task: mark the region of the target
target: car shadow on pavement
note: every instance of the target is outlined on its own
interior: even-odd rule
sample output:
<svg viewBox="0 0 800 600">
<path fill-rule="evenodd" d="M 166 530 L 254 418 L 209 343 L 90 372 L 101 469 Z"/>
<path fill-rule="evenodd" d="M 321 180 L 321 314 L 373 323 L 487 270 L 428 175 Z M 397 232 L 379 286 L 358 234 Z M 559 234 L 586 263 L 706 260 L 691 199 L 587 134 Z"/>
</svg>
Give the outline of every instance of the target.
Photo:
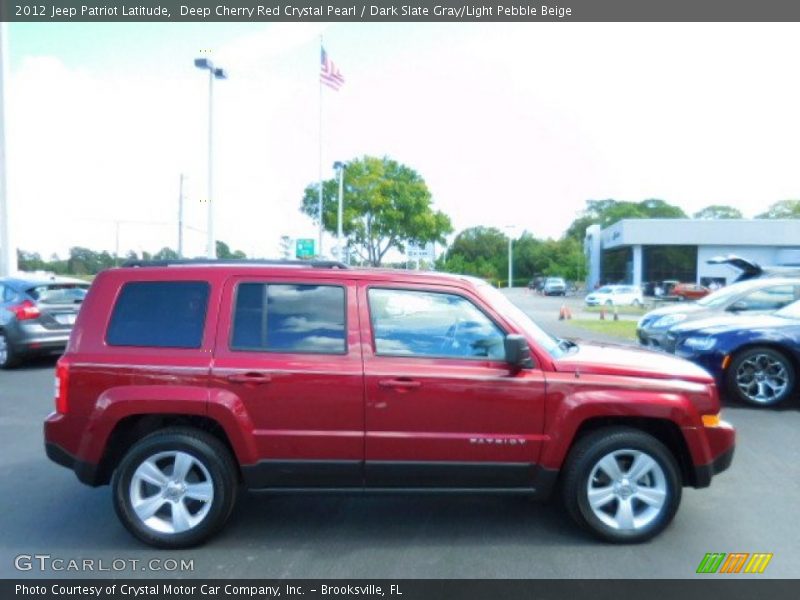
<svg viewBox="0 0 800 600">
<path fill-rule="evenodd" d="M 290 550 L 312 547 L 335 547 L 335 552 L 343 554 L 352 549 L 399 547 L 411 543 L 427 546 L 451 545 L 455 543 L 471 545 L 529 543 L 533 538 L 540 544 L 586 543 L 587 539 L 568 518 L 556 502 L 537 502 L 526 496 L 425 494 L 316 494 L 255 493 L 243 491 L 233 515 L 224 529 L 204 546 L 187 552 L 199 555 L 222 548 L 253 547 Z M 21 491 L 6 501 L 8 522 L 1 545 L 5 551 L 64 553 L 80 556 L 114 551 L 128 553 L 152 553 L 152 549 L 134 539 L 118 521 L 112 507 L 110 487 L 90 488 L 79 485 L 71 474 L 35 467 L 28 461 L 5 466 L 2 470 L 6 477 L 20 477 L 22 473 L 38 472 L 42 474 L 25 480 Z"/>
</svg>

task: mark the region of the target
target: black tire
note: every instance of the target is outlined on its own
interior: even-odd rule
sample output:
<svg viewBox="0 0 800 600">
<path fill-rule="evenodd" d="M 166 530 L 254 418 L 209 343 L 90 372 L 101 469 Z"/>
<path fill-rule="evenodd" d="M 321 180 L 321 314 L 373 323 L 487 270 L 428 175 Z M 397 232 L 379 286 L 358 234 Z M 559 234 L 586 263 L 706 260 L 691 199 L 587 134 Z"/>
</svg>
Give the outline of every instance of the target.
<svg viewBox="0 0 800 600">
<path fill-rule="evenodd" d="M 10 369 L 16 367 L 19 363 L 19 354 L 15 351 L 13 347 L 9 342 L 5 332 L 0 331 L 0 346 L 5 348 L 4 359 L 2 353 L 0 353 L 0 369 Z"/>
<path fill-rule="evenodd" d="M 677 511 L 682 496 L 682 481 L 675 457 L 661 442 L 652 436 L 639 430 L 625 427 L 611 427 L 595 431 L 580 439 L 571 449 L 562 474 L 562 495 L 567 512 L 578 525 L 603 540 L 614 543 L 639 543 L 649 540 L 668 526 Z M 613 452 L 629 450 L 644 453 L 654 460 L 662 471 L 666 493 L 663 504 L 651 521 L 642 527 L 626 530 L 616 529 L 601 520 L 590 506 L 588 489 L 592 472 L 599 461 Z"/>
<path fill-rule="evenodd" d="M 238 468 L 228 448 L 215 437 L 203 431 L 187 427 L 171 427 L 153 433 L 140 440 L 129 449 L 115 470 L 112 482 L 112 489 L 114 508 L 123 525 L 137 538 L 152 546 L 171 549 L 191 547 L 200 544 L 221 529 L 229 517 L 235 505 L 238 488 Z M 175 533 L 158 531 L 145 524 L 137 515 L 131 502 L 131 482 L 138 467 L 155 454 L 181 452 L 189 455 L 205 468 L 212 484 L 213 496 L 206 514 L 199 523 L 185 531 Z M 173 515 L 171 506 L 168 514 Z M 200 468 L 193 465 L 192 469 Z"/>
<path fill-rule="evenodd" d="M 725 381 L 727 390 L 733 398 L 747 405 L 757 407 L 770 407 L 778 405 L 793 395 L 796 385 L 796 370 L 791 360 L 785 354 L 771 347 L 759 346 L 745 349 L 735 354 L 725 373 Z M 763 356 L 782 365 L 786 373 L 786 386 L 782 393 L 760 401 L 750 397 L 739 386 L 737 382 L 737 374 L 745 362 L 755 360 L 758 356 Z"/>
</svg>

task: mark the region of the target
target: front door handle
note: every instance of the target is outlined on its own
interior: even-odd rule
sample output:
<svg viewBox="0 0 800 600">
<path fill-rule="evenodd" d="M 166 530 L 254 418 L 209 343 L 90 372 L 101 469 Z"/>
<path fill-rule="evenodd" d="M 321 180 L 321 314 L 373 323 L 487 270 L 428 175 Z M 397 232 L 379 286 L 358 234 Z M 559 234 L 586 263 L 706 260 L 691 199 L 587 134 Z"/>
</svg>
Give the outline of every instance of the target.
<svg viewBox="0 0 800 600">
<path fill-rule="evenodd" d="M 266 384 L 271 382 L 271 375 L 265 373 L 251 372 L 246 373 L 241 373 L 231 374 L 227 376 L 228 381 L 235 383 L 258 384 Z"/>
<path fill-rule="evenodd" d="M 387 379 L 385 380 L 381 380 L 378 382 L 379 386 L 383 388 L 404 389 L 413 389 L 421 387 L 421 382 L 407 379 Z"/>
</svg>

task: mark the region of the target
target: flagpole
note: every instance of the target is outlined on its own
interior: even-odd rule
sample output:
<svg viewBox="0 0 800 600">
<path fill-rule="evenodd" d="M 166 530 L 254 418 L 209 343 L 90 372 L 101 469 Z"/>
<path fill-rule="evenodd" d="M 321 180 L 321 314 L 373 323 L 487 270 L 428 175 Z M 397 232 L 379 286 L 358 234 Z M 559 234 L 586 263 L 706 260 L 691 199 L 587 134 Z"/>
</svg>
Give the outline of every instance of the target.
<svg viewBox="0 0 800 600">
<path fill-rule="evenodd" d="M 323 113 L 323 105 L 322 107 L 323 98 L 322 79 L 318 73 L 319 87 L 319 177 L 318 201 L 319 221 L 319 230 L 318 234 L 319 242 L 317 255 L 323 257 L 323 190 L 322 141 Z M 322 36 L 320 36 L 320 60 L 323 53 Z"/>
</svg>

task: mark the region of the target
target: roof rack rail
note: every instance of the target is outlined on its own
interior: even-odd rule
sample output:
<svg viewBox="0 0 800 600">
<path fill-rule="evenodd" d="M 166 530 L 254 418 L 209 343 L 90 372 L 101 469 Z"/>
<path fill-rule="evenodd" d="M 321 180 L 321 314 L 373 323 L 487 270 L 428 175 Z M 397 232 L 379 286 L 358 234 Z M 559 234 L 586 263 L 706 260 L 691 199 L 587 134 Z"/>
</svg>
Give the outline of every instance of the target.
<svg viewBox="0 0 800 600">
<path fill-rule="evenodd" d="M 193 265 L 201 266 L 206 265 L 259 266 L 287 266 L 338 269 L 348 269 L 347 265 L 339 261 L 329 260 L 293 260 L 271 259 L 221 259 L 193 258 L 187 259 L 141 260 L 129 260 L 122 263 L 121 267 L 159 267 Z"/>
</svg>

